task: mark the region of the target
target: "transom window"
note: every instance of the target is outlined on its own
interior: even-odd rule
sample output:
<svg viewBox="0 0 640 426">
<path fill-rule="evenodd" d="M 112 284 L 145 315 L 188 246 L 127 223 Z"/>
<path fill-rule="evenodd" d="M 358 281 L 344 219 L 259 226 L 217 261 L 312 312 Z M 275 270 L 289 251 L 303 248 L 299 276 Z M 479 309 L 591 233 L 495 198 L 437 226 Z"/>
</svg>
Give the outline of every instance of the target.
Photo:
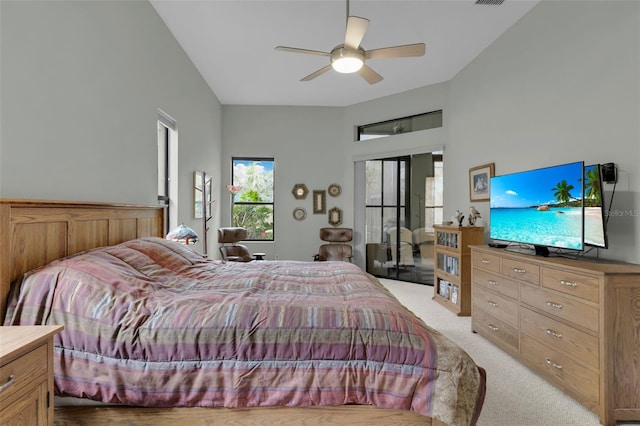
<svg viewBox="0 0 640 426">
<path fill-rule="evenodd" d="M 442 110 L 438 110 L 430 112 L 381 122 L 358 126 L 357 131 L 357 140 L 362 141 L 390 136 L 405 133 L 435 128 L 442 127 Z"/>
</svg>

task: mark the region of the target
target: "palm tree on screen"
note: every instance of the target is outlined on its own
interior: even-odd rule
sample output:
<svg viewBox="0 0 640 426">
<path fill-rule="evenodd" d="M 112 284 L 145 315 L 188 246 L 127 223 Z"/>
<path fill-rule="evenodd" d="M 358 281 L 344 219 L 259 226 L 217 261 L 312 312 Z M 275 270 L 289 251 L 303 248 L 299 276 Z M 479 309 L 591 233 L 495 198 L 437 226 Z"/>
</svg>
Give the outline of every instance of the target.
<svg viewBox="0 0 640 426">
<path fill-rule="evenodd" d="M 554 197 L 556 197 L 557 201 L 561 203 L 565 203 L 569 202 L 572 198 L 570 191 L 574 189 L 574 186 L 569 184 L 566 180 L 562 180 L 561 182 L 557 183 L 555 187 L 552 189 Z"/>
<path fill-rule="evenodd" d="M 594 201 L 596 205 L 600 205 L 601 199 L 601 195 L 599 177 L 596 169 L 594 168 L 592 169 L 588 169 L 585 174 L 585 198 Z"/>
</svg>

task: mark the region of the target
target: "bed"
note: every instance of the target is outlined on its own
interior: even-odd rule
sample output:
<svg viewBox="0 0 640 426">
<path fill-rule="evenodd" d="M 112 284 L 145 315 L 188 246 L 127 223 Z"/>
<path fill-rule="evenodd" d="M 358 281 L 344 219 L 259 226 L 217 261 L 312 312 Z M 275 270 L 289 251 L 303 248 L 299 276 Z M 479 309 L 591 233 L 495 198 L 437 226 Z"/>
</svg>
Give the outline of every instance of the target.
<svg viewBox="0 0 640 426">
<path fill-rule="evenodd" d="M 346 262 L 275 262 L 225 263 L 207 259 L 187 247 L 162 239 L 162 208 L 147 206 L 1 200 L 0 241 L 0 291 L 8 302 L 2 313 L 5 325 L 63 324 L 66 328 L 54 340 L 54 381 L 56 394 L 121 405 L 157 408 L 182 407 L 223 407 L 241 409 L 248 407 L 306 407 L 330 410 L 342 406 L 360 406 L 412 412 L 441 423 L 456 425 L 475 424 L 484 398 L 485 374 L 464 351 L 424 323 L 399 303 L 376 279 Z"/>
</svg>

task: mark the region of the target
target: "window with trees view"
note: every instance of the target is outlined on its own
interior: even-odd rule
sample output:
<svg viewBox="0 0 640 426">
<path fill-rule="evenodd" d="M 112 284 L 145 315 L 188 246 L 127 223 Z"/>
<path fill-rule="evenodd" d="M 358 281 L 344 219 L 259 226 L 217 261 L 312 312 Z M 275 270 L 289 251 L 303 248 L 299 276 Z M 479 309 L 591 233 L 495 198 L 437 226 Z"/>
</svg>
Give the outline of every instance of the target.
<svg viewBox="0 0 640 426">
<path fill-rule="evenodd" d="M 274 158 L 232 158 L 232 184 L 230 188 L 232 195 L 232 225 L 246 229 L 248 234 L 247 240 L 262 241 L 274 241 L 274 231 L 273 227 L 274 219 L 273 215 L 274 209 Z"/>
</svg>

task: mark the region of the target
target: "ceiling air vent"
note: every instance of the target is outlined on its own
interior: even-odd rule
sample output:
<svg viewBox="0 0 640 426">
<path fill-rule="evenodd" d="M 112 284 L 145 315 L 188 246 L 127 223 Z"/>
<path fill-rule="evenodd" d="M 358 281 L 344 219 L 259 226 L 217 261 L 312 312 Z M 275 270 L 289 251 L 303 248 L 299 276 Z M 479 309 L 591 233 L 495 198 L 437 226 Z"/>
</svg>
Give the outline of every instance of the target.
<svg viewBox="0 0 640 426">
<path fill-rule="evenodd" d="M 500 5 L 504 3 L 504 0 L 476 0 L 475 4 L 482 5 Z"/>
</svg>

